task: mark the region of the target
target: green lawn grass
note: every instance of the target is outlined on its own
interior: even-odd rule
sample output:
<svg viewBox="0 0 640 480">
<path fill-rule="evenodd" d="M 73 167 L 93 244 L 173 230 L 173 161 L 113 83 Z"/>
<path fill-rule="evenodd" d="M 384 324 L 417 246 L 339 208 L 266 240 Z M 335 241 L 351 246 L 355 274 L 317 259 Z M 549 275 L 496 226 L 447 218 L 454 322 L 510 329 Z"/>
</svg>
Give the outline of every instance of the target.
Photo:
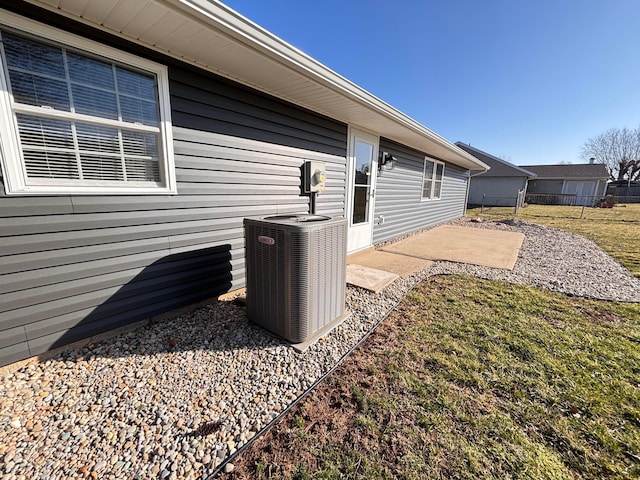
<svg viewBox="0 0 640 480">
<path fill-rule="evenodd" d="M 517 218 L 530 222 L 541 224 L 561 229 L 584 236 L 593 240 L 605 251 L 629 270 L 633 276 L 640 278 L 640 204 L 618 205 L 611 209 L 539 205 L 530 205 L 520 209 L 516 216 L 513 207 L 485 207 L 482 213 L 480 208 L 469 208 L 466 216 L 492 219 Z"/>
<path fill-rule="evenodd" d="M 238 459 L 238 478 L 487 479 L 640 479 L 640 304 L 590 301 L 529 287 L 463 276 L 433 277 L 416 287 L 370 338 L 324 383 Z"/>
</svg>

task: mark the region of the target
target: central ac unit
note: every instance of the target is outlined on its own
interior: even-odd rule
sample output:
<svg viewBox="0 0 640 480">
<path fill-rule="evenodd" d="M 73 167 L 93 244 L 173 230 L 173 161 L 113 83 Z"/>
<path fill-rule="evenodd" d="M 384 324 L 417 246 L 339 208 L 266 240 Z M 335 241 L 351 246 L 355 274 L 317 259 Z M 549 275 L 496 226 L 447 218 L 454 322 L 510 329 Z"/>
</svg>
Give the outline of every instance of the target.
<svg viewBox="0 0 640 480">
<path fill-rule="evenodd" d="M 305 214 L 244 218 L 245 236 L 246 285 L 247 293 L 246 303 L 248 319 L 293 343 L 304 342 L 329 330 L 348 315 L 345 309 L 346 261 L 347 219 Z"/>
</svg>

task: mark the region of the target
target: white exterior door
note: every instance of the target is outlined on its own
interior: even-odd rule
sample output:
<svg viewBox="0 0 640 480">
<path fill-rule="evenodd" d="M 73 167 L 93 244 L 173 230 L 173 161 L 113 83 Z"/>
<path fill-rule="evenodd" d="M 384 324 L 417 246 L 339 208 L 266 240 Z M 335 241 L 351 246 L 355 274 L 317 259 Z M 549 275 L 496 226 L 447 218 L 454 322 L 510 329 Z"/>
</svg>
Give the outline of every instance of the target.
<svg viewBox="0 0 640 480">
<path fill-rule="evenodd" d="M 349 222 L 348 241 L 347 249 L 351 252 L 365 248 L 372 244 L 373 228 L 373 220 L 378 151 L 378 137 L 355 129 L 351 129 L 349 138 L 348 167 L 347 215 Z"/>
</svg>

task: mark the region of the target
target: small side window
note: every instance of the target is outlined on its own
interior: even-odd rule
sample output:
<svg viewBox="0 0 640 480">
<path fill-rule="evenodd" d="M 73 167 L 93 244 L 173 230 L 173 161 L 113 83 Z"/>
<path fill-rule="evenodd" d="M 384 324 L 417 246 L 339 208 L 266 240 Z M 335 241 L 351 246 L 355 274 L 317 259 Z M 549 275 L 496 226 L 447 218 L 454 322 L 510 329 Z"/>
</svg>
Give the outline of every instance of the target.
<svg viewBox="0 0 640 480">
<path fill-rule="evenodd" d="M 442 190 L 442 186 L 444 175 L 444 163 L 427 158 L 425 158 L 424 162 L 422 192 L 422 200 L 429 200 L 441 198 Z"/>
</svg>

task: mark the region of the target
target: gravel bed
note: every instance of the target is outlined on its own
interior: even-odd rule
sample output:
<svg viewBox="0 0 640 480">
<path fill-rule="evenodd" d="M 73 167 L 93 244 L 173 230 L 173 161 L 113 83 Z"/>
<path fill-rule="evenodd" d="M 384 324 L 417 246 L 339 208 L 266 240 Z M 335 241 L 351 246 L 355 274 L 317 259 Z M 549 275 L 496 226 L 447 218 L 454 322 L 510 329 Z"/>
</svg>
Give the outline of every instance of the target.
<svg viewBox="0 0 640 480">
<path fill-rule="evenodd" d="M 231 301 L 211 304 L 166 321 L 75 350 L 69 350 L 45 362 L 32 363 L 5 375 L 0 384 L 0 473 L 3 479 L 58 479 L 77 478 L 186 479 L 205 478 L 331 369 L 415 284 L 434 274 L 462 273 L 532 285 L 581 296 L 630 301 L 640 301 L 640 282 L 588 240 L 552 229 L 516 221 L 473 223 L 464 218 L 452 223 L 523 232 L 526 237 L 514 272 L 438 261 L 429 269 L 397 281 L 378 295 L 357 288 L 347 287 L 347 306 L 353 315 L 304 353 L 295 352 L 288 345 L 248 321 L 243 307 Z"/>
</svg>

